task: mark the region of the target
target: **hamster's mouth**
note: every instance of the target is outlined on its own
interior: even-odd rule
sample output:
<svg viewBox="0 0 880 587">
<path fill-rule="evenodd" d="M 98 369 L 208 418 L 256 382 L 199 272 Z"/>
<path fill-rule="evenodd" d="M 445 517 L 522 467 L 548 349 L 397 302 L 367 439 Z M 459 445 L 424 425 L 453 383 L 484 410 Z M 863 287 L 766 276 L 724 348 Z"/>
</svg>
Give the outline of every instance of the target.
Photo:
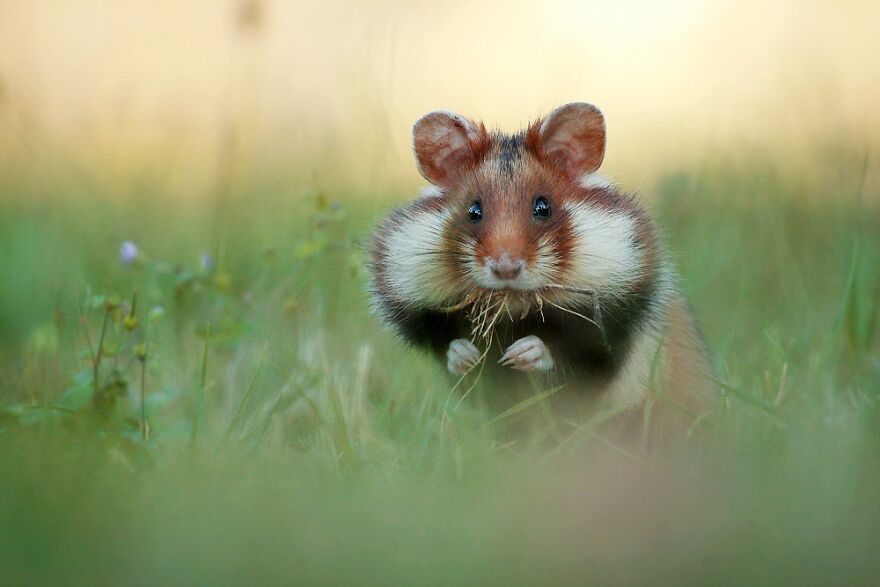
<svg viewBox="0 0 880 587">
<path fill-rule="evenodd" d="M 516 284 L 510 284 L 510 285 L 499 287 L 481 287 L 481 289 L 488 294 L 494 293 L 507 294 L 517 296 L 525 295 L 540 291 L 541 287 L 526 287 Z"/>
<path fill-rule="evenodd" d="M 474 281 L 476 286 L 481 289 L 490 292 L 531 292 L 539 290 L 546 284 L 542 281 L 526 273 L 510 279 L 505 279 L 497 277 L 487 271 L 474 276 Z"/>
</svg>

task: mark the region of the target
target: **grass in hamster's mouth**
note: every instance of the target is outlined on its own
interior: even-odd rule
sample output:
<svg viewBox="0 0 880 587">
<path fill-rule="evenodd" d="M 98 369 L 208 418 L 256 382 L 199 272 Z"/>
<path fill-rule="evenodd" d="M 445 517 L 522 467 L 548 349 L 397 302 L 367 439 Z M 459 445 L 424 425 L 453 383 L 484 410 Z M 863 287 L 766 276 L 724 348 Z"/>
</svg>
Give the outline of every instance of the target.
<svg viewBox="0 0 880 587">
<path fill-rule="evenodd" d="M 505 317 L 511 322 L 524 319 L 533 309 L 544 320 L 544 306 L 548 305 L 560 311 L 589 322 L 604 331 L 601 320 L 601 311 L 593 289 L 551 284 L 532 291 L 512 290 L 476 290 L 467 295 L 462 301 L 457 304 L 442 309 L 446 312 L 465 311 L 472 326 L 472 340 L 489 340 L 496 325 Z M 590 296 L 593 307 L 593 318 L 558 303 L 549 298 L 561 291 Z"/>
</svg>

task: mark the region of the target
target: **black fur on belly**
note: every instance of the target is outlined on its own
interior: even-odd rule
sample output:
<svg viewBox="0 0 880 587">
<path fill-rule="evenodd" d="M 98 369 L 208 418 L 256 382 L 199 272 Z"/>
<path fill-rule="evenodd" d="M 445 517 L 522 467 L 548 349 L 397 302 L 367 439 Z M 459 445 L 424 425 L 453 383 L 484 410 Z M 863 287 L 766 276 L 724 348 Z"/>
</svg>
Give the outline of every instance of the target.
<svg viewBox="0 0 880 587">
<path fill-rule="evenodd" d="M 597 316 L 592 309 L 578 308 L 577 312 L 602 325 L 602 329 L 583 318 L 544 304 L 541 316 L 534 307 L 525 318 L 511 321 L 504 314 L 495 326 L 493 347 L 499 351 L 520 338 L 531 335 L 539 337 L 547 346 L 556 364 L 557 375 L 563 378 L 583 379 L 600 383 L 613 379 L 628 358 L 635 335 L 645 330 L 656 313 L 656 286 L 653 281 L 646 281 L 636 290 L 621 298 L 600 303 L 601 316 Z M 450 342 L 456 338 L 471 338 L 471 324 L 464 309 L 452 312 L 426 309 L 408 309 L 388 304 L 382 312 L 407 342 L 430 351 L 443 361 Z M 491 360 L 493 350 L 486 359 Z"/>
</svg>

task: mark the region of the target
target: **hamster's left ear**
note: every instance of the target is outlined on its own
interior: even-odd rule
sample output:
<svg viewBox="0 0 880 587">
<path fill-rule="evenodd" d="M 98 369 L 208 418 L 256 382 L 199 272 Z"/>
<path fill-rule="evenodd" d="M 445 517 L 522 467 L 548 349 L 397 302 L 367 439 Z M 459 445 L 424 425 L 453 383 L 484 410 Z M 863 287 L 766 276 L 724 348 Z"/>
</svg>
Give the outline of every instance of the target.
<svg viewBox="0 0 880 587">
<path fill-rule="evenodd" d="M 583 102 L 565 104 L 558 108 L 534 127 L 530 133 L 530 146 L 539 156 L 555 166 L 570 179 L 576 181 L 599 168 L 604 158 L 606 138 L 604 116 L 596 106 Z"/>
<path fill-rule="evenodd" d="M 425 178 L 436 186 L 449 187 L 456 183 L 466 171 L 479 161 L 489 142 L 489 138 L 484 126 L 455 113 L 446 111 L 435 111 L 425 115 L 413 125 L 413 147 L 420 171 Z"/>
</svg>

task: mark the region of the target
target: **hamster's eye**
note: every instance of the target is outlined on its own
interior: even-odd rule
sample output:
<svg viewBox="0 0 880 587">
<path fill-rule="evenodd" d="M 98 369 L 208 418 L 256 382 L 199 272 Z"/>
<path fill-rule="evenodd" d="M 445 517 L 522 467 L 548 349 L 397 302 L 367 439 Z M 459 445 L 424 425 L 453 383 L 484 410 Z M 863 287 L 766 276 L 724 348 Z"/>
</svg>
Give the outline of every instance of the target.
<svg viewBox="0 0 880 587">
<path fill-rule="evenodd" d="M 482 220 L 483 214 L 481 205 L 477 200 L 468 208 L 467 212 L 469 221 L 473 223 L 476 223 Z"/>
<path fill-rule="evenodd" d="M 550 204 L 545 197 L 539 196 L 534 200 L 533 211 L 533 215 L 535 218 L 544 219 L 549 218 L 551 214 L 551 208 Z"/>
</svg>

